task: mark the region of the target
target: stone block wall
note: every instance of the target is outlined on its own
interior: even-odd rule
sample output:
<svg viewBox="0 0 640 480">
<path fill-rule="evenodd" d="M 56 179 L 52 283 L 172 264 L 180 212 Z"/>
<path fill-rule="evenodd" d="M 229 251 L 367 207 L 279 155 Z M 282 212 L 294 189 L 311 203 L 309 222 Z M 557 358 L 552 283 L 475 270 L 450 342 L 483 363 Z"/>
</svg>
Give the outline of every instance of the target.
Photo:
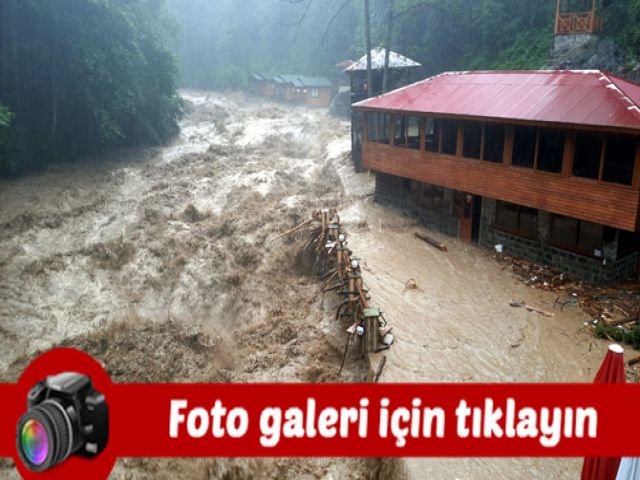
<svg viewBox="0 0 640 480">
<path fill-rule="evenodd" d="M 540 210 L 538 220 L 538 238 L 530 239 L 510 234 L 495 228 L 496 200 L 483 198 L 480 233 L 480 243 L 489 248 L 493 248 L 498 244 L 502 244 L 504 253 L 529 260 L 542 265 L 548 265 L 558 270 L 596 284 L 608 284 L 631 277 L 635 274 L 638 257 L 638 252 L 617 259 L 617 240 L 604 246 L 602 258 L 594 258 L 558 248 L 549 244 L 551 220 L 551 214 Z"/>
</svg>

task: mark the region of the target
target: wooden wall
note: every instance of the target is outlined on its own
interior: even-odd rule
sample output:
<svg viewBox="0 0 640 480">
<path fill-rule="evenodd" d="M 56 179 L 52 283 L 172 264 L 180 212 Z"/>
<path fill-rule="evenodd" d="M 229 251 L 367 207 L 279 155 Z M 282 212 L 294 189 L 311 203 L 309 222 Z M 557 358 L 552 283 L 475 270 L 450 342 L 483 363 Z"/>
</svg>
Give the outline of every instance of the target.
<svg viewBox="0 0 640 480">
<path fill-rule="evenodd" d="M 363 164 L 365 168 L 419 181 L 439 185 L 474 194 L 522 205 L 630 231 L 639 230 L 640 192 L 632 187 L 603 183 L 581 178 L 552 173 L 448 155 L 438 154 L 369 142 L 363 142 Z"/>
<path fill-rule="evenodd" d="M 318 88 L 319 96 L 315 98 L 312 97 L 312 89 L 307 87 L 307 93 L 303 95 L 305 95 L 305 105 L 313 107 L 319 107 L 326 108 L 330 106 L 332 98 L 332 88 Z"/>
</svg>

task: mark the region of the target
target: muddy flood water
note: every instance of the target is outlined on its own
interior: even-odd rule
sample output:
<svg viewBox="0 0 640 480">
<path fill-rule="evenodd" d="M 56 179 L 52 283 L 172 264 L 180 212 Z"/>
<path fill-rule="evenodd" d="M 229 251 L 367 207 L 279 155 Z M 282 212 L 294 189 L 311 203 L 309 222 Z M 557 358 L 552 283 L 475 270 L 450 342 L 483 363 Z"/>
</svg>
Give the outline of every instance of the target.
<svg viewBox="0 0 640 480">
<path fill-rule="evenodd" d="M 278 234 L 305 220 L 316 207 L 339 208 L 350 235 L 350 246 L 363 261 L 365 284 L 396 330 L 381 382 L 589 382 L 593 377 L 606 347 L 583 330 L 584 313 L 571 307 L 550 318 L 508 306 L 514 298 L 551 311 L 556 295 L 528 288 L 502 269 L 488 251 L 430 232 L 449 246 L 446 254 L 413 237 L 414 232 L 425 231 L 411 220 L 373 203 L 374 175 L 353 173 L 349 158 L 349 124 L 329 117 L 326 112 L 267 103 L 243 95 L 185 91 L 183 95 L 188 107 L 179 139 L 167 147 L 121 151 L 81 164 L 64 164 L 16 181 L 0 181 L 0 381 L 15 381 L 29 360 L 40 351 L 59 345 L 79 347 L 101 360 L 115 381 L 295 382 L 364 381 L 366 372 L 354 353 L 341 377 L 336 376 L 345 339 L 331 312 L 322 310 L 318 293 L 320 280 L 311 276 L 303 259 L 290 254 L 308 241 L 303 233 L 277 241 Z M 443 479 L 571 479 L 578 477 L 581 459 L 447 459 L 390 461 L 325 459 L 218 459 L 210 460 L 120 460 L 111 478 L 339 479 L 390 478 Z M 17 479 L 9 460 L 0 460 L 0 478 Z"/>
</svg>

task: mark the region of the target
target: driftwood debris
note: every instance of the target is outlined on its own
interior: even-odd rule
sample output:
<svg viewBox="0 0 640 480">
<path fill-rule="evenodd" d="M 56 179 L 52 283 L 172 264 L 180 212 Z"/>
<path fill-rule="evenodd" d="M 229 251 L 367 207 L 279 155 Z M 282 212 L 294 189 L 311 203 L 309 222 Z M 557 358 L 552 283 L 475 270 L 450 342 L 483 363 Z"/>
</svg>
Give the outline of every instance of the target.
<svg viewBox="0 0 640 480">
<path fill-rule="evenodd" d="M 629 360 L 628 363 L 629 366 L 633 366 L 640 363 L 640 356 Z"/>
<path fill-rule="evenodd" d="M 550 318 L 554 317 L 554 313 L 534 307 L 528 304 L 523 301 L 511 301 L 509 306 L 516 308 L 524 308 L 530 312 L 534 312 L 546 317 Z"/>
<path fill-rule="evenodd" d="M 312 222 L 313 222 L 314 218 L 311 218 L 290 229 L 283 233 L 277 236 L 273 241 L 279 240 L 279 239 L 296 232 Z"/>
<path fill-rule="evenodd" d="M 427 235 L 421 234 L 417 232 L 413 234 L 419 239 L 444 252 L 448 252 L 446 245 Z"/>
<path fill-rule="evenodd" d="M 639 320 L 638 316 L 636 315 L 637 316 L 628 317 L 617 320 L 611 320 L 605 319 L 604 322 L 607 326 L 616 327 L 638 322 Z"/>
<path fill-rule="evenodd" d="M 579 306 L 588 315 L 592 318 L 605 318 L 617 324 L 634 323 L 631 321 L 627 322 L 626 319 L 640 318 L 640 285 L 636 282 L 624 282 L 613 287 L 593 285 L 553 269 L 548 266 L 539 265 L 529 261 L 508 255 L 496 255 L 497 259 L 504 265 L 504 269 L 513 273 L 531 288 L 554 292 L 563 293 L 557 300 L 555 305 L 566 306 Z"/>
</svg>

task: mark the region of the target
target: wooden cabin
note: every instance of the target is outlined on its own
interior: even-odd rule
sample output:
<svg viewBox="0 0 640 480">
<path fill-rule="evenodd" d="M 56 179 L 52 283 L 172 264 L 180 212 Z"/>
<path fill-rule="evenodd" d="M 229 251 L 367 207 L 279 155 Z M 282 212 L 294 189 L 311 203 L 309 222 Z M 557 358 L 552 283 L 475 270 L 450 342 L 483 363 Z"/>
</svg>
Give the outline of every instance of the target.
<svg viewBox="0 0 640 480">
<path fill-rule="evenodd" d="M 602 31 L 604 23 L 604 0 L 557 0 L 556 10 L 555 31 L 553 52 L 555 64 L 563 64 L 562 59 L 566 56 L 571 59 L 572 52 L 594 45 L 598 39 L 598 34 Z"/>
<path fill-rule="evenodd" d="M 301 75 L 294 75 L 284 74 L 269 77 L 261 74 L 255 74 L 250 77 L 249 83 L 250 87 L 250 91 L 260 94 L 265 97 L 276 99 L 287 103 L 298 104 L 302 104 L 311 107 L 318 107 L 325 108 L 329 107 L 334 95 L 334 86 L 328 79 L 320 77 L 309 77 Z"/>
<path fill-rule="evenodd" d="M 421 64 L 398 53 L 391 51 L 389 54 L 389 67 L 390 73 L 389 86 L 389 90 L 393 90 L 406 85 L 418 79 L 414 77 L 417 74 Z M 343 70 L 350 78 L 352 97 L 352 104 L 367 98 L 367 56 L 365 55 L 357 61 Z M 373 48 L 371 52 L 372 84 L 372 96 L 376 96 L 381 94 L 383 90 L 383 74 L 385 62 L 386 49 L 382 48 Z"/>
<path fill-rule="evenodd" d="M 590 281 L 605 283 L 629 277 L 637 272 L 640 239 L 640 85 L 600 71 L 489 71 L 444 73 L 390 93 L 358 103 L 353 108 L 364 115 L 363 166 L 377 173 L 376 200 L 393 205 L 417 217 L 426 225 L 452 235 L 488 246 L 502 245 L 505 252 L 557 268 Z"/>
<path fill-rule="evenodd" d="M 265 95 L 265 90 L 267 81 L 267 77 L 260 73 L 256 73 L 249 77 L 249 90 L 251 94 L 256 95 Z"/>
<path fill-rule="evenodd" d="M 604 22 L 602 13 L 603 5 L 603 0 L 557 0 L 555 30 L 555 35 L 560 35 L 587 34 L 591 35 L 596 34 L 602 31 Z"/>
<path fill-rule="evenodd" d="M 398 53 L 391 51 L 389 55 L 389 73 L 388 90 L 391 91 L 409 84 L 416 80 L 421 65 L 413 60 Z M 343 71 L 350 77 L 351 99 L 352 104 L 368 98 L 367 56 L 365 55 Z M 362 142 L 363 134 L 361 113 L 352 110 L 351 118 L 352 128 L 352 161 L 357 171 L 362 171 Z M 385 62 L 386 49 L 382 48 L 371 49 L 372 96 L 380 95 L 383 91 L 383 74 Z"/>
<path fill-rule="evenodd" d="M 333 85 L 328 79 L 320 77 L 311 77 L 299 76 L 293 83 L 300 102 L 309 107 L 328 108 L 332 101 L 335 90 Z"/>
<path fill-rule="evenodd" d="M 272 76 L 260 74 L 256 74 L 250 78 L 250 85 L 259 85 L 259 89 L 258 94 L 266 98 L 273 99 L 276 97 L 277 92 L 276 88 L 277 84 L 274 80 L 274 77 Z M 262 80 L 252 80 L 254 76 L 262 77 Z"/>
<path fill-rule="evenodd" d="M 293 75 L 278 75 L 273 77 L 273 80 L 275 88 L 275 97 L 279 100 L 293 103 L 297 102 L 299 96 L 296 92 L 293 83 L 297 76 Z"/>
</svg>

